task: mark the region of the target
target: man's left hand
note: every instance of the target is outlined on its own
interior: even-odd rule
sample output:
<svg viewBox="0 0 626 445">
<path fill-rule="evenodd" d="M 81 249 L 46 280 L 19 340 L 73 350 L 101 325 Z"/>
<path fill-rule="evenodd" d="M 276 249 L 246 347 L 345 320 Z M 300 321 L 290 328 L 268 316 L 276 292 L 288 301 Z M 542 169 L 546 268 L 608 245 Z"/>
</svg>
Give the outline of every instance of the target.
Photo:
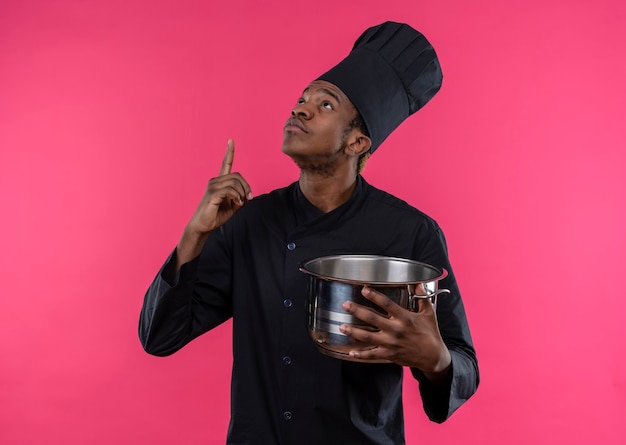
<svg viewBox="0 0 626 445">
<path fill-rule="evenodd" d="M 387 360 L 403 366 L 408 366 L 420 369 L 431 380 L 438 380 L 448 372 L 451 364 L 450 354 L 440 334 L 433 305 L 428 298 L 419 299 L 417 312 L 411 311 L 400 306 L 383 294 L 367 286 L 362 289 L 362 295 L 386 311 L 390 315 L 386 317 L 354 302 L 345 302 L 342 309 L 379 330 L 374 332 L 363 329 L 347 324 L 340 326 L 341 332 L 356 340 L 371 345 L 365 348 L 351 351 L 350 356 L 359 360 Z"/>
</svg>

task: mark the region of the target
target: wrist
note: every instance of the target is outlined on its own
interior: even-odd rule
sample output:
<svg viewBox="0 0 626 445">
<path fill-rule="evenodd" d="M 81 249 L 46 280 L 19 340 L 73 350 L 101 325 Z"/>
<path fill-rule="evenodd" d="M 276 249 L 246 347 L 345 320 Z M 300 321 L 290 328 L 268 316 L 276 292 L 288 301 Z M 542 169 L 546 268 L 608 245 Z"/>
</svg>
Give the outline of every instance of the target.
<svg viewBox="0 0 626 445">
<path fill-rule="evenodd" d="M 452 365 L 451 355 L 448 349 L 444 346 L 445 351 L 442 351 L 441 357 L 437 363 L 430 369 L 428 371 L 424 370 L 422 371 L 425 376 L 431 383 L 436 384 L 441 383 L 448 380 L 450 375 L 451 375 Z"/>
<path fill-rule="evenodd" d="M 181 243 L 190 244 L 203 243 L 206 239 L 210 233 L 210 231 L 205 232 L 197 229 L 190 223 L 184 228 L 179 244 L 180 245 Z"/>
<path fill-rule="evenodd" d="M 177 263 L 176 271 L 185 263 L 189 262 L 200 254 L 205 243 L 210 233 L 211 232 L 200 232 L 187 226 L 184 230 L 176 249 Z"/>
</svg>

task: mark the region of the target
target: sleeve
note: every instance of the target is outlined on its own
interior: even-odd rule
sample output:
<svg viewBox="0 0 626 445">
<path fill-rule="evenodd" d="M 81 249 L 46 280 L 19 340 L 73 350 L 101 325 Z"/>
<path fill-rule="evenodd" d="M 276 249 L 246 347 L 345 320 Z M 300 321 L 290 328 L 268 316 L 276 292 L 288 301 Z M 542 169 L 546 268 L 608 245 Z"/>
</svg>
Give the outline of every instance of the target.
<svg viewBox="0 0 626 445">
<path fill-rule="evenodd" d="M 437 319 L 442 337 L 451 354 L 452 362 L 450 378 L 446 383 L 436 386 L 430 383 L 419 369 L 410 369 L 413 375 L 419 382 L 419 386 L 425 412 L 431 421 L 441 423 L 448 419 L 452 414 L 476 392 L 480 380 L 477 359 L 471 336 L 466 314 L 457 283 L 448 257 L 446 241 L 443 233 L 434 221 L 428 230 L 429 234 L 420 248 L 420 261 L 440 267 L 444 267 L 449 275 L 438 284 L 441 289 L 449 289 L 451 293 L 441 295 L 437 302 Z"/>
<path fill-rule="evenodd" d="M 148 289 L 145 296 L 139 319 L 139 337 L 144 350 L 150 354 L 158 356 L 165 356 L 173 354 L 195 338 L 224 322 L 232 316 L 232 302 L 230 296 L 230 262 L 218 231 L 215 236 L 210 236 L 200 255 L 182 266 L 170 284 L 165 278 L 166 272 L 171 265 L 176 251 L 172 252 Z"/>
</svg>

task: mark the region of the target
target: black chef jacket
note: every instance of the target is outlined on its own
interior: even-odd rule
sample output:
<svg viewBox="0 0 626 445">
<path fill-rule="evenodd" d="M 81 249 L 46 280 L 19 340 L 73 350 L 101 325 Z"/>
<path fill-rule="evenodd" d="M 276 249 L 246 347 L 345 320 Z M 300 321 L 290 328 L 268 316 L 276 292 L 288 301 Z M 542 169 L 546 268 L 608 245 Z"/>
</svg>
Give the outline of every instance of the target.
<svg viewBox="0 0 626 445">
<path fill-rule="evenodd" d="M 394 364 L 375 364 L 344 361 L 321 354 L 307 333 L 307 276 L 299 271 L 299 265 L 307 259 L 333 254 L 371 254 L 407 258 L 446 268 L 450 274 L 439 285 L 452 291 L 438 299 L 437 314 L 441 334 L 452 355 L 452 378 L 450 387 L 434 388 L 417 368 L 411 370 L 419 385 L 425 411 L 432 421 L 443 422 L 474 393 L 478 384 L 477 362 L 461 298 L 448 258 L 444 236 L 435 221 L 406 203 L 370 185 L 359 175 L 353 196 L 340 207 L 326 214 L 319 212 L 303 195 L 297 183 L 251 200 L 223 226 L 210 235 L 200 256 L 184 265 L 172 285 L 163 279 L 164 271 L 169 265 L 169 258 L 147 292 L 140 318 L 139 334 L 143 347 L 151 354 L 163 356 L 173 353 L 198 336 L 233 316 L 233 364 L 231 388 L 231 416 L 227 444 L 343 444 L 403 444 L 405 440 L 402 401 L 402 367 Z"/>
</svg>

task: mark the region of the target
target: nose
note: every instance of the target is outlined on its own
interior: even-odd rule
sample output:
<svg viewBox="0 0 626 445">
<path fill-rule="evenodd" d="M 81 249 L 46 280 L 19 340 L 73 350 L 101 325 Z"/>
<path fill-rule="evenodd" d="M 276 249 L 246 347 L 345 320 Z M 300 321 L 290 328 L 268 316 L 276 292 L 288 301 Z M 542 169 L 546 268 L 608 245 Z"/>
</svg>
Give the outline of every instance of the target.
<svg viewBox="0 0 626 445">
<path fill-rule="evenodd" d="M 310 118 L 312 114 L 310 109 L 309 108 L 306 103 L 297 103 L 291 111 L 291 116 L 294 117 L 300 117 L 304 119 L 308 119 Z"/>
</svg>

